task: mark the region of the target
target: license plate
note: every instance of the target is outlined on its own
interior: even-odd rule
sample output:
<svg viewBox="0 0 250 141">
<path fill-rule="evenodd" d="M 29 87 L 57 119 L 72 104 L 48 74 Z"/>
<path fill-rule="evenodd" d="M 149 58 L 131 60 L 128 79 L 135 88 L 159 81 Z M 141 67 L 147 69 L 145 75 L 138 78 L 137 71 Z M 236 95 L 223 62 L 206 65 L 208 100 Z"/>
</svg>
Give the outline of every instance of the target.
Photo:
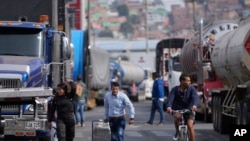
<svg viewBox="0 0 250 141">
<path fill-rule="evenodd" d="M 40 129 L 41 128 L 41 124 L 38 122 L 25 122 L 25 129 Z"/>
</svg>

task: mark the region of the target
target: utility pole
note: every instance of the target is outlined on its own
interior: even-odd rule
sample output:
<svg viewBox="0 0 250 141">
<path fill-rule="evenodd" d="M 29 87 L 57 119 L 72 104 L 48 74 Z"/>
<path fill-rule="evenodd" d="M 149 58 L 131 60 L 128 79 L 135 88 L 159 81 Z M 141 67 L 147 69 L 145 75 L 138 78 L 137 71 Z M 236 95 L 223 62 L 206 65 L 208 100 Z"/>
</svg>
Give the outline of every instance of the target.
<svg viewBox="0 0 250 141">
<path fill-rule="evenodd" d="M 199 24 L 200 26 L 199 31 L 200 29 L 199 34 L 199 45 L 197 49 L 197 58 L 198 62 L 197 60 L 198 64 L 198 85 L 203 86 L 203 80 L 204 82 L 203 75 L 203 20 L 201 17 Z"/>
<path fill-rule="evenodd" d="M 55 34 L 54 38 L 53 39 L 53 46 L 52 50 L 53 57 L 52 61 L 55 62 L 60 62 L 60 58 L 59 54 L 61 54 L 60 51 L 60 38 L 61 38 L 59 34 Z M 61 77 L 61 73 L 60 66 L 58 65 L 53 65 L 52 68 L 52 87 L 55 88 L 56 88 L 57 84 L 60 84 L 58 83 L 62 82 Z M 52 3 L 52 18 L 53 18 L 52 22 L 52 26 L 53 26 L 55 31 L 59 30 L 58 29 L 59 20 L 58 15 L 58 0 L 53 0 Z"/>
<path fill-rule="evenodd" d="M 195 0 L 192 0 L 193 7 L 192 5 L 193 9 L 193 22 L 194 26 L 193 24 L 194 28 L 194 31 L 196 31 L 196 16 L 195 18 L 196 14 L 195 5 Z"/>
<path fill-rule="evenodd" d="M 148 17 L 147 19 L 148 11 L 148 4 L 147 0 L 145 0 L 145 23 L 146 37 L 146 51 L 148 55 L 149 51 L 148 40 Z"/>
</svg>

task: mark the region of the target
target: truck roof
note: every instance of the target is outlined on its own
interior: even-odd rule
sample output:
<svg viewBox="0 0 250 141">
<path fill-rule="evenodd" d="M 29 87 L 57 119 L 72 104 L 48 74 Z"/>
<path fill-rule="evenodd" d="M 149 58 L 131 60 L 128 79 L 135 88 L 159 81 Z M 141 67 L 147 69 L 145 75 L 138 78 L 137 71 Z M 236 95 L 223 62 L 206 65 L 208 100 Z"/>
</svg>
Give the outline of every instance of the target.
<svg viewBox="0 0 250 141">
<path fill-rule="evenodd" d="M 3 21 L 18 21 L 21 16 L 26 16 L 28 19 L 28 21 L 37 22 L 39 21 L 39 16 L 42 15 L 48 15 L 49 17 L 50 22 L 52 22 L 52 1 L 54 0 L 0 0 L 0 20 Z"/>
</svg>

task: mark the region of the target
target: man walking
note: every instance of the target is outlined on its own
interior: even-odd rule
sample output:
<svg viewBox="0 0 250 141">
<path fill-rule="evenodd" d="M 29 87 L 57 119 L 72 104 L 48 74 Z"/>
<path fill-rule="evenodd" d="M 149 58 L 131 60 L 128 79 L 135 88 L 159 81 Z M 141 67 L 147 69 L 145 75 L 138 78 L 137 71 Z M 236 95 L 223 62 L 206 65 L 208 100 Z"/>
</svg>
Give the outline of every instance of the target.
<svg viewBox="0 0 250 141">
<path fill-rule="evenodd" d="M 133 104 L 132 104 L 127 95 L 120 91 L 120 86 L 118 82 L 113 82 L 112 85 L 112 91 L 107 93 L 105 96 L 104 102 L 105 112 L 105 117 L 104 121 L 109 123 L 111 131 L 111 141 L 123 141 L 124 139 L 124 132 L 126 125 L 125 114 L 126 116 L 125 108 L 128 107 L 130 111 L 130 118 L 128 123 L 131 124 L 135 123 L 134 122 L 134 118 L 135 112 Z"/>
<path fill-rule="evenodd" d="M 160 114 L 160 121 L 158 125 L 163 125 L 165 123 L 165 119 L 163 110 L 164 94 L 164 83 L 163 79 L 161 79 L 159 74 L 155 72 L 153 72 L 152 75 L 152 79 L 154 80 L 152 92 L 152 102 L 150 118 L 148 122 L 146 123 L 152 125 L 154 120 L 156 109 Z"/>
</svg>

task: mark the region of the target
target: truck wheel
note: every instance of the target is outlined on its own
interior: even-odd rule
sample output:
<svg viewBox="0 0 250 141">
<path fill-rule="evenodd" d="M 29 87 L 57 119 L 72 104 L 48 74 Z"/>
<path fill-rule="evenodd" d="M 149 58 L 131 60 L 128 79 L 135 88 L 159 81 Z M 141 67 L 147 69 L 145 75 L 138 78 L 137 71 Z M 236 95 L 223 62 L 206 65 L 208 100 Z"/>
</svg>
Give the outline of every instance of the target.
<svg viewBox="0 0 250 141">
<path fill-rule="evenodd" d="M 216 131 L 218 131 L 218 109 L 215 107 L 218 107 L 218 97 L 216 96 L 214 96 L 214 113 L 213 111 L 214 115 L 214 120 L 213 123 L 215 132 Z"/>
<path fill-rule="evenodd" d="M 218 109 L 217 113 L 218 117 L 217 115 L 218 120 L 217 118 L 218 122 L 218 132 L 221 133 L 221 130 L 222 126 L 221 128 L 222 122 L 221 124 L 222 120 L 221 122 L 222 117 L 222 113 L 221 102 L 221 98 L 222 97 L 218 96 L 218 105 L 217 109 Z"/>
</svg>

